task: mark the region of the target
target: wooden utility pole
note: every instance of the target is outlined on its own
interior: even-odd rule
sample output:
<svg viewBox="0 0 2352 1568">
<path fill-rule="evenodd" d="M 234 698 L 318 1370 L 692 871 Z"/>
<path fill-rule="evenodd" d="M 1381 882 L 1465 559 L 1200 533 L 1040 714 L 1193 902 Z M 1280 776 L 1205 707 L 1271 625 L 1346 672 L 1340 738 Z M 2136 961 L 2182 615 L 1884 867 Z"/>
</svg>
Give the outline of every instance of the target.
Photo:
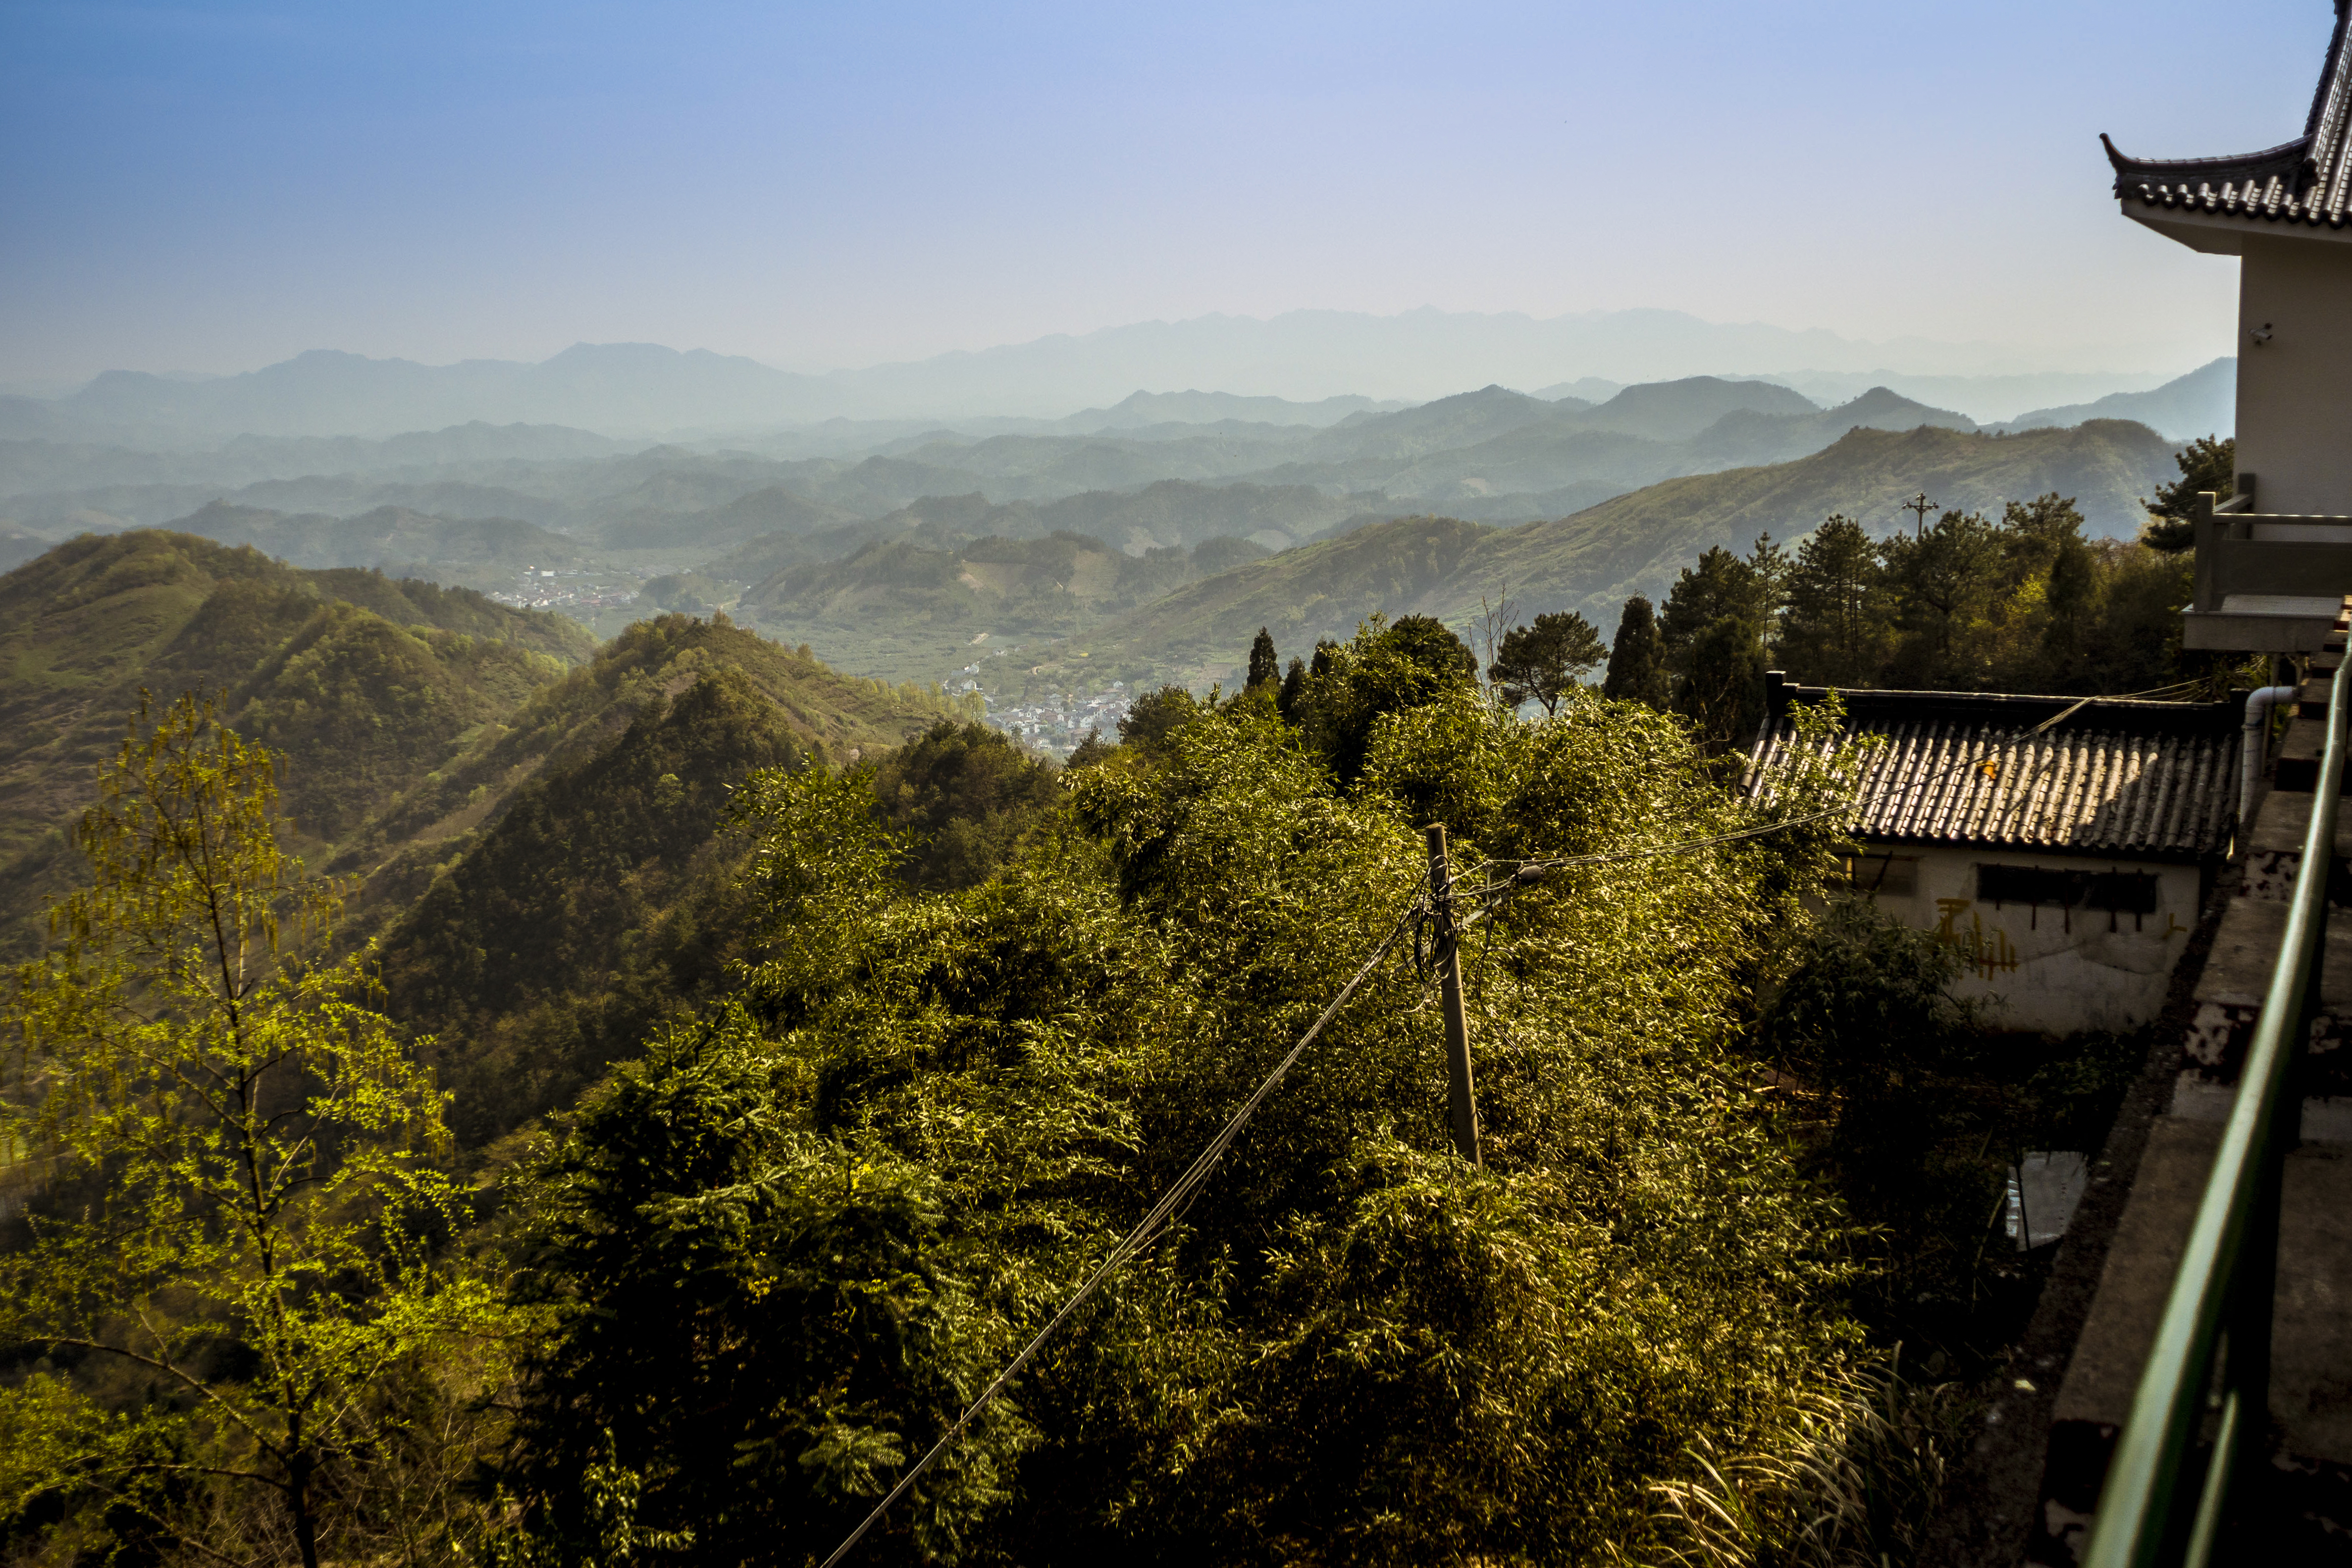
<svg viewBox="0 0 2352 1568">
<path fill-rule="evenodd" d="M 1474 1166 L 1482 1163 L 1453 904 L 1444 826 L 1430 825 L 1425 831 L 1430 858 L 1429 876 L 1436 933 L 1434 962 L 1440 980 L 1449 1069 L 1449 1118 L 1456 1151 Z"/>
<path fill-rule="evenodd" d="M 1927 511 L 1935 509 L 1939 503 L 1930 500 L 1922 489 L 1913 500 L 1901 503 L 1901 509 L 1912 510 L 1917 515 L 1917 521 L 1915 527 L 1915 537 L 1923 536 L 1925 516 Z"/>
</svg>

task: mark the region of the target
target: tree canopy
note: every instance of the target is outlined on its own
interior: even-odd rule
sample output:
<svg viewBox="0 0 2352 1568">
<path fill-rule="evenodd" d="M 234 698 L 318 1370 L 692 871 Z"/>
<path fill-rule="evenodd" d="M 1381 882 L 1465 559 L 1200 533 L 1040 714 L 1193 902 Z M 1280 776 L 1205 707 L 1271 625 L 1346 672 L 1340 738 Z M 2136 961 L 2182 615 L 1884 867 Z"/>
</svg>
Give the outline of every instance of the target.
<svg viewBox="0 0 2352 1568">
<path fill-rule="evenodd" d="M 1531 700 L 1540 703 L 1548 714 L 1556 713 L 1560 701 L 1575 686 L 1584 672 L 1606 659 L 1610 651 L 1582 616 L 1570 612 L 1538 615 L 1531 625 L 1517 626 L 1505 634 L 1488 674 L 1507 703 L 1516 707 Z"/>
</svg>

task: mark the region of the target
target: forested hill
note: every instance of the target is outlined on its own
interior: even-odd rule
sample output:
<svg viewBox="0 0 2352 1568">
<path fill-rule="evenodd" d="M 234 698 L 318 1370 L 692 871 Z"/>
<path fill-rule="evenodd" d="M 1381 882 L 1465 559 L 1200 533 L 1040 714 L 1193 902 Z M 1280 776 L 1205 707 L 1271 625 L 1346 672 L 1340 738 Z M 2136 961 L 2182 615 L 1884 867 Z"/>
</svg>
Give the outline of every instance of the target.
<svg viewBox="0 0 2352 1568">
<path fill-rule="evenodd" d="M 744 669 L 806 743 L 893 742 L 951 709 L 938 696 L 849 679 L 739 630 L 677 620 L 660 660 L 626 649 L 601 659 L 579 623 L 556 615 L 509 609 L 473 592 L 357 569 L 312 571 L 188 534 L 139 531 L 68 542 L 0 577 L 0 728 L 14 742 L 0 759 L 0 948 L 19 952 L 31 942 L 42 899 L 59 890 L 73 856 L 68 840 L 99 765 L 112 755 L 144 690 L 165 701 L 188 689 L 215 693 L 229 723 L 285 757 L 283 799 L 300 851 L 314 861 L 358 871 L 389 859 L 419 831 L 439 826 L 438 843 L 478 823 L 551 759 L 578 758 L 628 724 L 651 692 L 681 690 L 702 663 Z M 446 803 L 462 787 L 473 816 Z"/>
<path fill-rule="evenodd" d="M 0 917 L 17 938 L 66 853 L 66 830 L 87 800 L 95 768 L 114 751 L 142 689 L 166 700 L 190 688 L 216 692 L 244 731 L 289 755 L 285 804 L 311 850 L 341 838 L 391 794 L 430 770 L 456 746 L 591 652 L 576 622 L 508 609 L 475 594 L 359 570 L 300 571 L 250 550 L 181 534 L 140 531 L 67 542 L 0 578 L 0 725 L 15 742 L 0 759 Z"/>
<path fill-rule="evenodd" d="M 838 674 L 808 654 L 779 646 L 728 621 L 672 615 L 634 624 L 587 663 L 538 690 L 500 724 L 384 804 L 380 815 L 343 847 L 335 868 L 369 877 L 373 901 L 397 909 L 420 891 L 449 851 L 495 818 L 515 791 L 528 784 L 545 784 L 589 765 L 649 713 L 658 719 L 669 703 L 706 677 L 723 672 L 731 689 L 756 711 L 755 722 L 793 750 L 836 761 L 855 759 L 869 747 L 896 745 L 929 722 L 965 716 L 965 708 L 928 688 L 890 685 Z"/>
<path fill-rule="evenodd" d="M 1787 542 L 1842 512 L 1885 534 L 1906 516 L 1898 505 L 1921 489 L 1944 508 L 1990 510 L 2053 491 L 2074 498 L 2093 536 L 2130 537 L 2145 519 L 2138 501 L 2175 477 L 2170 446 L 2143 425 L 2095 420 L 2076 427 L 1995 435 L 1926 426 L 1901 432 L 1855 427 L 1825 449 L 1792 462 L 1668 479 L 1559 520 L 1495 531 L 1452 520 L 1410 520 L 1377 526 L 1239 568 L 1181 590 L 1076 639 L 1072 650 L 1123 670 L 1199 681 L 1223 676 L 1238 663 L 1258 626 L 1270 626 L 1286 650 L 1306 651 L 1319 638 L 1345 638 L 1368 612 L 1429 614 L 1460 628 L 1507 593 L 1521 607 L 1576 610 L 1605 629 L 1629 594 L 1662 598 L 1678 571 L 1713 546 L 1744 552 L 1763 532 Z"/>
</svg>

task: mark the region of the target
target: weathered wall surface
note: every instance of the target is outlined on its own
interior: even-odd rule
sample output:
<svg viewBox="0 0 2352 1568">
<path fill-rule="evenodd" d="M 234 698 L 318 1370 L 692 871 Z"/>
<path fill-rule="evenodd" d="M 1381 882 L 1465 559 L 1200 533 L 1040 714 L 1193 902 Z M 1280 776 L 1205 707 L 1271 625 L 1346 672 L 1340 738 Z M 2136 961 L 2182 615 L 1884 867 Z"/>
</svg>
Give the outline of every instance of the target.
<svg viewBox="0 0 2352 1568">
<path fill-rule="evenodd" d="M 1991 1026 L 2063 1034 L 2083 1029 L 2127 1030 L 2152 1021 L 2161 1010 L 2172 969 L 2183 952 L 2199 908 L 2200 871 L 2194 865 L 1988 853 L 1982 849 L 1895 847 L 1895 873 L 1884 879 L 1874 897 L 1884 911 L 1936 935 L 1958 952 L 1969 967 L 1954 993 L 1988 1001 Z M 1992 902 L 1979 898 L 1979 868 L 1986 865 L 2154 876 L 2156 909 L 2147 913 Z"/>
</svg>

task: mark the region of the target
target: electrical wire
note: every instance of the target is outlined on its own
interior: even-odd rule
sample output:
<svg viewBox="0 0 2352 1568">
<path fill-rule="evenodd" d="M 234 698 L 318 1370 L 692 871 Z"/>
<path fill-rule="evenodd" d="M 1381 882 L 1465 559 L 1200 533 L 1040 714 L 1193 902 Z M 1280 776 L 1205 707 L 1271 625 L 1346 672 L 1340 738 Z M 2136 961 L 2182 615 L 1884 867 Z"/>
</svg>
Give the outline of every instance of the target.
<svg viewBox="0 0 2352 1568">
<path fill-rule="evenodd" d="M 1425 871 L 1412 888 L 1405 909 L 1360 968 L 1178 1180 L 1087 1279 L 1077 1291 L 1032 1339 L 823 1563 L 821 1568 L 834 1568 L 947 1449 L 1045 1343 L 1112 1275 L 1154 1238 L 1164 1223 L 1193 1196 L 1260 1107 L 1339 1010 L 1371 975 L 1425 903 L 1421 895 L 1429 879 Z"/>
<path fill-rule="evenodd" d="M 1051 1319 L 820 1566 L 835 1568 L 951 1445 L 1050 1339 L 1118 1269 L 1153 1240 L 1171 1216 L 1188 1206 L 1244 1127 L 1345 1003 L 1354 995 L 1410 926 L 1414 931 L 1416 970 L 1423 966 L 1421 924 L 1428 916 L 1425 871 L 1412 891 L 1405 909 L 1360 968 L 1189 1167 Z M 1454 938 L 1492 913 L 1510 895 L 1555 870 L 1679 855 L 1792 829 L 1851 813 L 1850 803 L 1801 816 L 1661 846 L 1514 862 L 1483 861 L 1470 875 L 1508 866 L 1509 875 L 1467 891 L 1482 907 L 1454 926 Z M 2115 697 L 2084 698 L 2022 734 L 2043 733 L 2093 700 L 2123 700 L 2188 689 L 2201 683 L 2190 681 Z M 1955 762 L 1923 782 L 1931 784 L 1962 768 L 1979 765 L 1993 752 Z M 1462 878 L 1450 879 L 1458 890 Z"/>
</svg>

